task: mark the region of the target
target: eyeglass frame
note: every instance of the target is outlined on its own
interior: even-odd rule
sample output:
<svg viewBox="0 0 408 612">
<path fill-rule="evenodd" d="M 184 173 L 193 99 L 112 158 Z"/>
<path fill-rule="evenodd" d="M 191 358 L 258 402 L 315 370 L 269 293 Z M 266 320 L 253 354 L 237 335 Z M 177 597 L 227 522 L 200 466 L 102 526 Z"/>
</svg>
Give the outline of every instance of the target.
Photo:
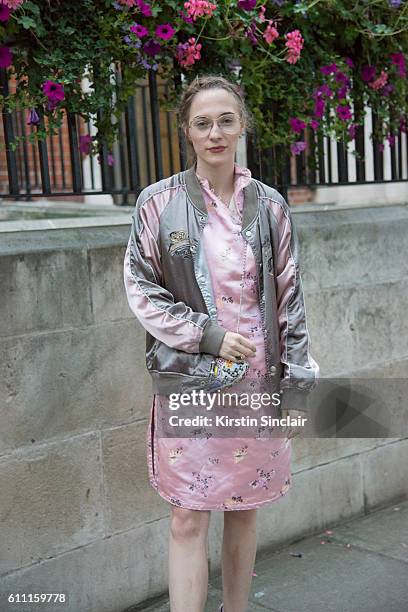
<svg viewBox="0 0 408 612">
<path fill-rule="evenodd" d="M 227 112 L 223 113 L 218 117 L 214 120 L 211 120 L 209 117 L 203 116 L 194 117 L 188 124 L 188 128 L 191 129 L 191 123 L 196 119 L 207 119 L 210 123 L 211 121 L 211 126 L 208 133 L 210 133 L 214 125 L 214 123 L 216 123 L 218 128 L 224 133 L 224 132 L 220 126 L 219 127 L 218 120 L 221 119 L 223 116 L 228 115 L 232 115 L 237 116 L 242 127 L 242 115 L 231 111 L 232 112 Z"/>
</svg>

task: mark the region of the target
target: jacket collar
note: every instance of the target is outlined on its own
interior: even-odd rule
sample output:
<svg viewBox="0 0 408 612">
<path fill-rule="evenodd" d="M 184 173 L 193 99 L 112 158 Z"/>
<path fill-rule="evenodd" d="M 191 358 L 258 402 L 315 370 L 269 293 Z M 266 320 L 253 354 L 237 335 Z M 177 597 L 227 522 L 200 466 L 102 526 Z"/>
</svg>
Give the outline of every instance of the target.
<svg viewBox="0 0 408 612">
<path fill-rule="evenodd" d="M 199 208 L 204 215 L 208 215 L 202 191 L 201 186 L 196 174 L 196 161 L 191 167 L 184 171 L 184 179 L 188 195 L 194 205 Z M 258 207 L 258 195 L 255 181 L 252 179 L 244 188 L 244 199 L 242 221 L 242 230 L 249 226 L 256 216 Z"/>
</svg>

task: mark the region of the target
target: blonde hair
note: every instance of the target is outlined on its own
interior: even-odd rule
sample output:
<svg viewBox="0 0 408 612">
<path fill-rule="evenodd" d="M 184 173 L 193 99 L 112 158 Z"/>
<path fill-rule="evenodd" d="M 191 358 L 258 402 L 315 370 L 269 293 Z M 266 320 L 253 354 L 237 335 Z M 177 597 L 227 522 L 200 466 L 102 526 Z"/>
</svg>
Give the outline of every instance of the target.
<svg viewBox="0 0 408 612">
<path fill-rule="evenodd" d="M 187 86 L 182 93 L 177 113 L 178 117 L 179 126 L 183 131 L 184 135 L 188 127 L 190 110 L 193 99 L 196 94 L 204 90 L 215 89 L 224 89 L 233 95 L 238 105 L 242 121 L 244 126 L 247 131 L 252 131 L 253 127 L 253 119 L 245 104 L 243 91 L 240 86 L 220 75 L 201 75 L 194 78 Z M 192 158 L 193 163 L 197 160 L 194 148 L 190 140 L 186 137 L 187 150 L 189 158 Z"/>
</svg>

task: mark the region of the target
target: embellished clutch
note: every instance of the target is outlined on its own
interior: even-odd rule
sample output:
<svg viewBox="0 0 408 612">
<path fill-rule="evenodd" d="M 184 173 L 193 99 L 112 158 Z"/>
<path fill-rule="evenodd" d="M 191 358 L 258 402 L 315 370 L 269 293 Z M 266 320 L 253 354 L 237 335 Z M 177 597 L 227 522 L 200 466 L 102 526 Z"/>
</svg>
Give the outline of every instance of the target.
<svg viewBox="0 0 408 612">
<path fill-rule="evenodd" d="M 219 357 L 217 357 L 212 362 L 210 368 L 210 384 L 208 390 L 210 391 L 216 391 L 219 389 L 229 387 L 235 383 L 243 379 L 247 373 L 249 366 L 248 362 L 244 361 L 236 362 Z"/>
</svg>

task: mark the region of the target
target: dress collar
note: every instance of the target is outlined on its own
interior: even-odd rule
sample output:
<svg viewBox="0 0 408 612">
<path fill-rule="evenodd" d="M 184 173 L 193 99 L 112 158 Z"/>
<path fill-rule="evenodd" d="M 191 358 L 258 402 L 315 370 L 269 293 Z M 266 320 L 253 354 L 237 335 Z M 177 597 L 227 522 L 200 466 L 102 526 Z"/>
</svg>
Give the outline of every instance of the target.
<svg viewBox="0 0 408 612">
<path fill-rule="evenodd" d="M 241 166 L 234 162 L 234 179 L 235 191 L 234 196 L 237 192 L 237 188 L 241 189 L 250 183 L 252 179 L 252 175 L 250 170 L 248 168 Z M 200 184 L 211 191 L 209 181 L 206 177 L 203 177 L 198 174 L 196 169 L 197 167 L 196 161 L 194 164 L 194 171 Z"/>
<path fill-rule="evenodd" d="M 234 171 L 236 192 L 243 187 L 244 193 L 244 201 L 242 227 L 242 231 L 246 228 L 251 225 L 255 218 L 258 210 L 258 189 L 249 169 L 234 163 Z M 202 186 L 196 173 L 196 161 L 193 166 L 182 172 L 182 182 L 185 183 L 188 196 L 191 201 L 200 211 L 203 216 L 208 214 L 202 191 Z M 203 180 L 208 182 L 207 178 Z"/>
</svg>

